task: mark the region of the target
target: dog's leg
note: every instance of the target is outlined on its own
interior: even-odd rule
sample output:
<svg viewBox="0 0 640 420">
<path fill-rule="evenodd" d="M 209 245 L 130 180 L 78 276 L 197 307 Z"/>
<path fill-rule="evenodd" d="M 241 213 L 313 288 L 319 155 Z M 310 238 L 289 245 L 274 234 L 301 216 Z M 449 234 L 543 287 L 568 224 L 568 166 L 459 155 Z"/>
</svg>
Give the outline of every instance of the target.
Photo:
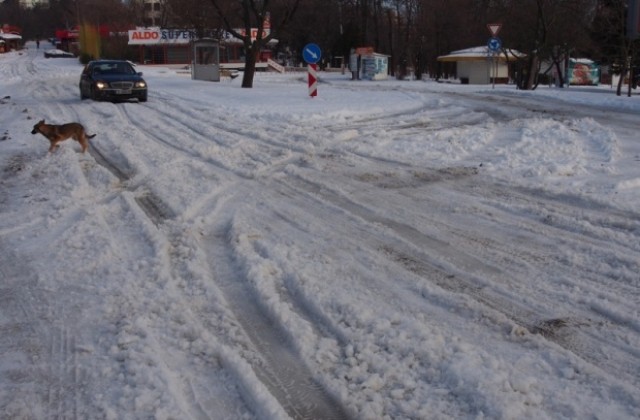
<svg viewBox="0 0 640 420">
<path fill-rule="evenodd" d="M 77 141 L 81 146 L 82 150 L 82 153 L 85 153 L 88 148 L 88 141 L 86 137 L 85 133 L 81 133 L 73 136 L 73 139 Z"/>
<path fill-rule="evenodd" d="M 84 135 L 82 137 L 81 135 L 79 142 L 81 145 L 82 149 L 82 153 L 85 153 L 89 146 L 88 141 Z"/>
</svg>

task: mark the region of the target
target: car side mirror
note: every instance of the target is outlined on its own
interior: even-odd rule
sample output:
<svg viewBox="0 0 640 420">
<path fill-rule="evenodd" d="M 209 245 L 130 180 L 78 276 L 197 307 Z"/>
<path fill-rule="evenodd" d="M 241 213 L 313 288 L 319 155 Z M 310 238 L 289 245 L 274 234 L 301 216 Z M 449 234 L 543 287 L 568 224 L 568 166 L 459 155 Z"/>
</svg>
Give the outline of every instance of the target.
<svg viewBox="0 0 640 420">
<path fill-rule="evenodd" d="M 139 72 L 137 73 L 139 76 L 143 76 L 143 72 Z"/>
</svg>

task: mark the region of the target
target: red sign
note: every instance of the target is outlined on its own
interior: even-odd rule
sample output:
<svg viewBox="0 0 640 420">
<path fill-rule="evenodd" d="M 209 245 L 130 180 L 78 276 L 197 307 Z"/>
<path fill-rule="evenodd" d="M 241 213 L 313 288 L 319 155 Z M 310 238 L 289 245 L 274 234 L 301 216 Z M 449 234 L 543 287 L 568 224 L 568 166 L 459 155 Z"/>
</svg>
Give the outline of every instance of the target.
<svg viewBox="0 0 640 420">
<path fill-rule="evenodd" d="M 149 28 L 139 28 L 137 29 L 128 31 L 129 39 L 128 45 L 143 45 L 166 44 L 187 44 L 196 38 L 195 30 L 181 29 L 171 29 Z"/>
<path fill-rule="evenodd" d="M 500 30 L 502 26 L 502 24 L 500 23 L 490 23 L 492 24 L 487 24 L 487 28 L 488 28 L 492 36 L 493 37 L 497 36 L 497 35 Z"/>
<path fill-rule="evenodd" d="M 358 47 L 360 48 L 356 48 L 355 53 L 359 55 L 372 55 L 374 52 L 374 48 L 372 47 Z"/>
<path fill-rule="evenodd" d="M 317 96 L 317 65 L 315 64 L 308 64 L 308 74 L 309 94 L 312 98 L 313 97 Z"/>
<path fill-rule="evenodd" d="M 69 29 L 56 30 L 55 32 L 56 38 L 63 41 L 68 40 L 77 40 L 79 37 L 79 32 L 77 28 L 69 30 Z"/>
<path fill-rule="evenodd" d="M 160 38 L 160 36 L 159 32 L 155 31 L 137 30 L 133 30 L 135 31 L 130 31 L 131 38 L 129 38 L 133 41 L 140 40 L 156 40 Z"/>
</svg>

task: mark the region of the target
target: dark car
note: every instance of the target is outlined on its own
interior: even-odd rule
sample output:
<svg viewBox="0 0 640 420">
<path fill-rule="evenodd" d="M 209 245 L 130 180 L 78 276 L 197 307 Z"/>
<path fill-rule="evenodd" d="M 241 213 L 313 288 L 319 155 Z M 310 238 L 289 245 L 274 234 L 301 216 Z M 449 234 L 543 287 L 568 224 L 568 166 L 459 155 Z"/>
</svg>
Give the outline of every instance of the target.
<svg viewBox="0 0 640 420">
<path fill-rule="evenodd" d="M 83 71 L 79 84 L 81 99 L 85 99 L 117 101 L 133 99 L 137 99 L 141 102 L 147 102 L 147 84 L 142 77 L 142 73 L 136 71 L 131 62 L 124 60 L 97 60 L 88 62 Z"/>
<path fill-rule="evenodd" d="M 47 58 L 75 58 L 75 55 L 72 53 L 58 49 L 49 49 L 44 52 L 44 57 Z"/>
</svg>

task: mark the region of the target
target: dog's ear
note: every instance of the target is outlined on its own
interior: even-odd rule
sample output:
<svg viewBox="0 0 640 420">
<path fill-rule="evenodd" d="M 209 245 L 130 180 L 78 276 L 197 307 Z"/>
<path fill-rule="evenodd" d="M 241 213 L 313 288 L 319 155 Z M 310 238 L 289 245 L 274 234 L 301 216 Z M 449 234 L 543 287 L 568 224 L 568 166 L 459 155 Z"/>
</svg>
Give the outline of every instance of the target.
<svg viewBox="0 0 640 420">
<path fill-rule="evenodd" d="M 43 118 L 42 120 L 38 122 L 38 125 L 44 124 L 45 122 L 45 121 Z"/>
</svg>

